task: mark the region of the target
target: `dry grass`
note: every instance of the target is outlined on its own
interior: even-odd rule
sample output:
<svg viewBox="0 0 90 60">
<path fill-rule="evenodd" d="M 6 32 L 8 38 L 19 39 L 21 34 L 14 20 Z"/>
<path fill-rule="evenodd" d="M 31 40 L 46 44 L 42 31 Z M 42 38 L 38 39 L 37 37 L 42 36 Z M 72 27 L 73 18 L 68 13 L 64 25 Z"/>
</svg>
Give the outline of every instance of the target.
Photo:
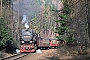
<svg viewBox="0 0 90 60">
<path fill-rule="evenodd" d="M 87 48 L 81 49 L 81 47 L 80 46 L 74 47 L 64 46 L 59 48 L 57 49 L 59 50 L 57 50 L 60 55 L 61 58 L 65 58 L 66 56 L 66 59 L 64 60 L 90 60 L 90 48 L 85 49 Z"/>
</svg>

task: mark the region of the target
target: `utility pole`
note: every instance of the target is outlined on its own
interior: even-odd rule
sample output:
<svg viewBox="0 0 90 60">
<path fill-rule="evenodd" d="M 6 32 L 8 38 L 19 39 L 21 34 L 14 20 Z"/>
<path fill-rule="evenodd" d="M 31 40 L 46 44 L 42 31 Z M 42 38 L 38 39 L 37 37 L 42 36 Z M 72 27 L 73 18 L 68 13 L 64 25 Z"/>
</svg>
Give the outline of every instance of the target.
<svg viewBox="0 0 90 60">
<path fill-rule="evenodd" d="M 2 0 L 1 1 L 1 19 L 2 17 Z"/>
</svg>

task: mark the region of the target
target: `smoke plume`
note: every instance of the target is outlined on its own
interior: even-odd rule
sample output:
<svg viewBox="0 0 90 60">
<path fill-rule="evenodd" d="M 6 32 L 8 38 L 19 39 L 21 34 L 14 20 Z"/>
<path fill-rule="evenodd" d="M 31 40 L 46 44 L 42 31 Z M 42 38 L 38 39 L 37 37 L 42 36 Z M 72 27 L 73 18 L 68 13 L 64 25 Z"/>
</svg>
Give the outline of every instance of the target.
<svg viewBox="0 0 90 60">
<path fill-rule="evenodd" d="M 25 28 L 29 28 L 28 21 L 26 15 L 23 15 L 22 23 L 22 25 L 23 23 Z"/>
</svg>

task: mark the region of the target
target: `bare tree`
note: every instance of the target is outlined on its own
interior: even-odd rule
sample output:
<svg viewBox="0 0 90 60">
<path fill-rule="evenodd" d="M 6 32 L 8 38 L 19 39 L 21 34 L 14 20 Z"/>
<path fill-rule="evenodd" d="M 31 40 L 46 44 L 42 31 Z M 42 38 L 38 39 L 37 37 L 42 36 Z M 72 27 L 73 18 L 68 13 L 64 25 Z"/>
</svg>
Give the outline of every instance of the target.
<svg viewBox="0 0 90 60">
<path fill-rule="evenodd" d="M 2 0 L 1 1 L 1 18 L 2 16 Z"/>
</svg>

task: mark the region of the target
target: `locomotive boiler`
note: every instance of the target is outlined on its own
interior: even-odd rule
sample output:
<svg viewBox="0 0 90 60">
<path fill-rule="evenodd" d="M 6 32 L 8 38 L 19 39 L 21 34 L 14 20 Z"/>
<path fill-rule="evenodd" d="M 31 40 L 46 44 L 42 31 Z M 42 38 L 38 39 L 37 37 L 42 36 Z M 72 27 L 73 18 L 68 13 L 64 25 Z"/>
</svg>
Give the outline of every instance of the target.
<svg viewBox="0 0 90 60">
<path fill-rule="evenodd" d="M 20 38 L 20 52 L 35 52 L 37 48 L 37 42 L 38 36 L 35 32 L 34 33 L 32 29 L 22 29 L 21 35 Z"/>
</svg>

